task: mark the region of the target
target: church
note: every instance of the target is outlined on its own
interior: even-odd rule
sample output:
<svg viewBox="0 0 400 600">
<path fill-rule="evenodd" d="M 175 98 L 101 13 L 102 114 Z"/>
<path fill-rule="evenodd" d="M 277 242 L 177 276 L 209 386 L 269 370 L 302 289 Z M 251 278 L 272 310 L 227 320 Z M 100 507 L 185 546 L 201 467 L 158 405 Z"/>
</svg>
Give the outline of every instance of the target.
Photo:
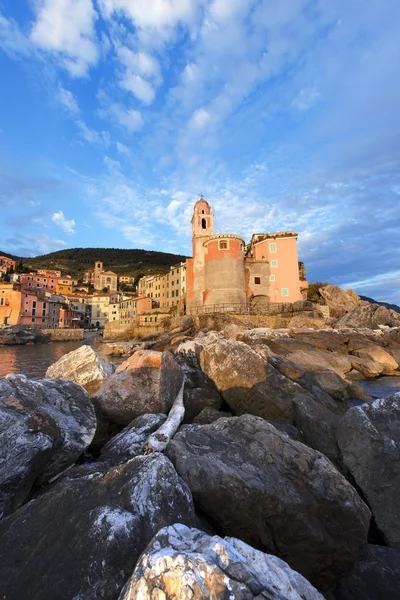
<svg viewBox="0 0 400 600">
<path fill-rule="evenodd" d="M 187 259 L 186 264 L 187 285 L 186 294 L 186 308 L 188 313 L 195 308 L 208 307 L 210 311 L 223 305 L 229 310 L 245 305 L 260 306 L 271 303 L 292 303 L 304 299 L 308 285 L 305 275 L 304 264 L 298 261 L 297 239 L 298 235 L 294 231 L 259 234 L 254 234 L 248 244 L 239 236 L 234 234 L 214 234 L 214 217 L 211 206 L 203 197 L 195 203 L 192 221 L 192 258 Z"/>
</svg>

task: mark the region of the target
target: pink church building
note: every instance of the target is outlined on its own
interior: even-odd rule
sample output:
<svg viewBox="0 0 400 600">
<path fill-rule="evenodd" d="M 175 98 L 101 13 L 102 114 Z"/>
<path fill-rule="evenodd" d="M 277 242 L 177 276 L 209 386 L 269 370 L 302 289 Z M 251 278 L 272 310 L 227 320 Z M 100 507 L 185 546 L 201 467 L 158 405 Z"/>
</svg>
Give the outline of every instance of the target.
<svg viewBox="0 0 400 600">
<path fill-rule="evenodd" d="M 270 303 L 292 303 L 304 299 L 308 284 L 305 278 L 304 264 L 298 262 L 297 235 L 294 231 L 259 234 L 254 234 L 248 245 L 240 236 L 229 233 L 214 234 L 214 217 L 211 207 L 205 199 L 201 198 L 195 205 L 192 220 L 192 258 L 187 259 L 187 292 L 186 301 L 188 314 L 193 309 L 201 307 L 219 307 L 223 305 L 237 307 L 249 304 L 254 306 Z"/>
</svg>

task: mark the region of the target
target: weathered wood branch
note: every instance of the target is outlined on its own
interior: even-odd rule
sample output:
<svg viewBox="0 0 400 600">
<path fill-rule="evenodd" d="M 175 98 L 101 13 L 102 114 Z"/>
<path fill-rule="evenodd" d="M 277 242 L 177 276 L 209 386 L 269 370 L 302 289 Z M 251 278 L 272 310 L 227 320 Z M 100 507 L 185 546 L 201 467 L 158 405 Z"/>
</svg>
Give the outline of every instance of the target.
<svg viewBox="0 0 400 600">
<path fill-rule="evenodd" d="M 154 433 L 149 436 L 144 445 L 142 450 L 143 454 L 148 454 L 156 452 L 162 452 L 167 446 L 170 440 L 172 439 L 184 418 L 185 410 L 183 402 L 183 396 L 185 381 L 184 380 L 176 398 L 173 404 L 166 420 Z"/>
</svg>

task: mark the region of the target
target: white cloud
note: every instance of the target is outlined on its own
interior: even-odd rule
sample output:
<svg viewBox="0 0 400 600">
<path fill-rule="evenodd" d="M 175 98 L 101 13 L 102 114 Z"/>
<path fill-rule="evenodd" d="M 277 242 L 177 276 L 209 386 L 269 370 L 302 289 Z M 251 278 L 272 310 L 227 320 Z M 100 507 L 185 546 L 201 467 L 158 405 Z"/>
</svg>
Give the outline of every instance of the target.
<svg viewBox="0 0 400 600">
<path fill-rule="evenodd" d="M 140 130 L 143 127 L 144 123 L 141 113 L 139 111 L 132 109 L 126 109 L 124 105 L 120 103 L 112 103 L 108 105 L 104 104 L 104 108 L 99 111 L 101 117 L 109 116 L 115 122 L 124 128 L 130 134 Z"/>
<path fill-rule="evenodd" d="M 209 112 L 202 108 L 196 110 L 193 115 L 189 123 L 197 129 L 201 129 L 205 127 L 208 122 L 209 122 L 211 117 Z"/>
<path fill-rule="evenodd" d="M 79 113 L 80 111 L 78 104 L 74 95 L 69 91 L 60 86 L 57 96 L 58 101 L 63 105 L 63 107 L 67 109 L 70 113 L 75 114 Z"/>
<path fill-rule="evenodd" d="M 18 56 L 30 54 L 33 50 L 30 42 L 20 29 L 17 23 L 12 19 L 6 19 L 0 12 L 0 47 L 9 55 L 14 58 Z"/>
<path fill-rule="evenodd" d="M 107 147 L 111 144 L 111 140 L 110 135 L 107 131 L 103 131 L 99 132 L 93 129 L 88 127 L 82 120 L 76 120 L 75 123 L 79 129 L 81 137 L 88 142 L 94 144 L 99 144 L 103 145 Z"/>
<path fill-rule="evenodd" d="M 132 73 L 126 73 L 122 79 L 120 83 L 121 87 L 126 90 L 131 92 L 136 98 L 144 104 L 150 105 L 154 100 L 155 96 L 155 92 L 153 86 L 147 81 L 140 76 Z"/>
<path fill-rule="evenodd" d="M 64 216 L 63 212 L 61 210 L 58 212 L 54 213 L 51 219 L 53 223 L 54 223 L 61 228 L 67 233 L 74 234 L 75 232 L 74 228 L 76 224 L 74 220 L 73 219 L 69 220 L 67 220 Z"/>
<path fill-rule="evenodd" d="M 117 140 L 116 145 L 117 149 L 119 153 L 125 155 L 129 155 L 130 153 L 130 151 L 128 147 L 122 143 L 118 141 Z"/>
<path fill-rule="evenodd" d="M 72 76 L 77 77 L 86 75 L 90 66 L 96 64 L 98 57 L 98 51 L 94 25 L 97 15 L 91 0 L 41 0 L 37 4 L 37 19 L 32 28 L 31 39 L 40 49 L 58 54 L 64 67 L 69 71 Z"/>
</svg>

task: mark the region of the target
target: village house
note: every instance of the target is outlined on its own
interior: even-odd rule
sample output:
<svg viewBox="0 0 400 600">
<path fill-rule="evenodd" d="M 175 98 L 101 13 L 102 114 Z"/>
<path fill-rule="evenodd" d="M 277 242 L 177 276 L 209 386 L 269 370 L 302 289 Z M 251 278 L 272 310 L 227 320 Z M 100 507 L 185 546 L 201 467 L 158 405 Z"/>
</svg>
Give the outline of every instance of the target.
<svg viewBox="0 0 400 600">
<path fill-rule="evenodd" d="M 15 261 L 10 258 L 4 256 L 0 256 L 0 273 L 5 274 L 6 274 L 10 271 L 15 271 L 16 269 L 16 261 Z"/>
<path fill-rule="evenodd" d="M 138 317 L 143 311 L 147 311 L 152 309 L 152 301 L 150 297 L 142 295 L 144 296 L 125 298 L 120 302 L 120 316 L 119 321 L 121 325 L 129 326 L 138 324 Z"/>
</svg>

